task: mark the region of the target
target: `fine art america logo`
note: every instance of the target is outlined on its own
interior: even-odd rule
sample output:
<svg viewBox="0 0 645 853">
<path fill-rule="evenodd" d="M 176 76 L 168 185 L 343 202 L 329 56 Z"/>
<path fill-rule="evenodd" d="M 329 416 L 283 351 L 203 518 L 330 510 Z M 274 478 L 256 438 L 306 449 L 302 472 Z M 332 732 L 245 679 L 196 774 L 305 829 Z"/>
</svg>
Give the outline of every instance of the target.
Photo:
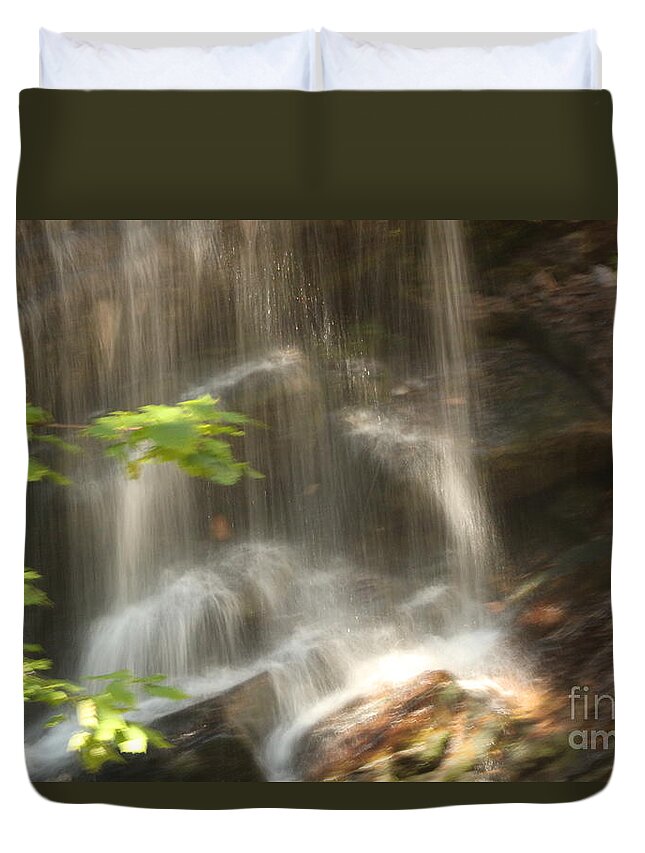
<svg viewBox="0 0 645 853">
<path fill-rule="evenodd" d="M 570 701 L 570 716 L 572 721 L 587 723 L 597 721 L 602 717 L 604 721 L 609 719 L 613 725 L 615 710 L 615 702 L 614 697 L 608 694 L 590 694 L 589 687 L 576 685 L 572 687 L 568 697 Z M 578 750 L 607 750 L 612 746 L 615 739 L 615 733 L 612 725 L 611 729 L 582 728 L 573 730 L 569 733 L 569 747 Z"/>
</svg>

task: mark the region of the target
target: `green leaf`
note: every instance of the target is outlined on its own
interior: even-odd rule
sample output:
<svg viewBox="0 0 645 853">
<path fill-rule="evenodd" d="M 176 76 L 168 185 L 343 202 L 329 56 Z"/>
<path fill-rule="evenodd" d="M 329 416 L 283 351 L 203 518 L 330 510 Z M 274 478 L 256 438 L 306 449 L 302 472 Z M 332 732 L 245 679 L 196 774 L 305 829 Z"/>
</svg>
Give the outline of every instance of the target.
<svg viewBox="0 0 645 853">
<path fill-rule="evenodd" d="M 132 677 L 132 683 L 136 683 L 140 684 L 147 683 L 152 683 L 161 682 L 166 680 L 167 676 L 160 674 L 152 674 L 154 675 L 139 677 Z"/>
<path fill-rule="evenodd" d="M 107 690 L 114 700 L 121 705 L 125 705 L 129 708 L 133 708 L 136 706 L 136 702 L 134 694 L 124 686 L 123 682 L 119 681 L 114 681 L 108 686 Z"/>
<path fill-rule="evenodd" d="M 91 738 L 90 732 L 86 731 L 81 731 L 73 734 L 68 741 L 67 750 L 70 751 L 80 751 L 88 742 Z"/>
<path fill-rule="evenodd" d="M 52 668 L 52 662 L 48 659 L 44 659 L 23 658 L 23 671 L 29 674 L 41 671 L 46 671 Z"/>
<path fill-rule="evenodd" d="M 115 715 L 107 718 L 101 719 L 95 729 L 94 737 L 98 742 L 107 743 L 116 742 L 118 734 L 126 729 L 127 724 L 123 718 L 119 715 Z"/>
<path fill-rule="evenodd" d="M 144 729 L 139 726 L 130 723 L 124 731 L 124 739 L 118 743 L 118 748 L 121 753 L 128 753 L 133 754 L 146 752 L 148 744 L 148 737 Z"/>
<path fill-rule="evenodd" d="M 77 454 L 82 452 L 80 447 L 69 443 L 54 435 L 48 434 L 43 435 L 38 435 L 37 438 L 38 442 L 47 443 L 53 445 L 68 452 L 68 453 Z"/>
<path fill-rule="evenodd" d="M 36 571 L 31 569 L 25 568 L 24 571 L 24 576 L 25 580 L 38 580 L 42 578 L 42 575 Z"/>
<path fill-rule="evenodd" d="M 24 572 L 24 606 L 46 606 L 52 603 L 44 591 L 41 590 L 33 583 L 41 578 L 40 573 L 27 569 Z"/>
<path fill-rule="evenodd" d="M 144 689 L 148 694 L 152 696 L 166 698 L 176 700 L 180 700 L 190 698 L 188 695 L 179 689 L 164 685 L 150 684 L 144 685 Z"/>
<path fill-rule="evenodd" d="M 155 747 L 164 749 L 173 748 L 173 744 L 168 741 L 160 732 L 154 729 L 142 726 L 140 727 L 145 733 L 150 744 Z"/>
<path fill-rule="evenodd" d="M 98 724 L 98 716 L 97 705 L 93 698 L 88 697 L 81 700 L 77 703 L 76 710 L 79 724 L 85 728 L 95 728 Z"/>
<path fill-rule="evenodd" d="M 27 436 L 31 446 L 35 442 L 53 445 L 67 452 L 76 453 L 80 452 L 80 448 L 65 441 L 54 435 L 34 432 L 34 428 L 44 426 L 53 420 L 52 414 L 27 402 L 26 410 Z M 59 485 L 69 485 L 71 481 L 62 474 L 52 469 L 40 459 L 30 455 L 28 462 L 28 482 L 38 482 L 47 479 Z"/>
<path fill-rule="evenodd" d="M 123 759 L 111 744 L 98 743 L 92 739 L 91 741 L 82 748 L 80 754 L 82 762 L 86 770 L 91 773 L 97 773 L 106 763 L 111 762 L 123 763 Z"/>
<path fill-rule="evenodd" d="M 60 679 L 48 678 L 40 674 L 51 669 L 52 663 L 49 659 L 41 658 L 36 659 L 23 657 L 23 697 L 25 702 L 38 702 L 52 706 L 63 704 L 70 701 L 71 697 L 81 690 L 76 685 Z M 40 647 L 36 646 L 26 645 L 26 651 L 40 651 Z"/>
<path fill-rule="evenodd" d="M 51 414 L 45 410 L 32 404 L 27 401 L 26 408 L 26 420 L 28 427 L 42 425 L 50 422 L 54 419 Z"/>
<path fill-rule="evenodd" d="M 190 476 L 200 477 L 222 485 L 233 485 L 245 476 L 256 478 L 261 476 L 246 463 L 237 461 L 229 439 L 245 435 L 241 426 L 256 423 L 244 415 L 220 410 L 215 399 L 206 395 L 194 400 L 183 401 L 173 406 L 154 404 L 145 405 L 134 411 L 116 411 L 96 419 L 84 430 L 84 434 L 107 443 L 106 453 L 125 463 L 127 475 L 137 479 L 144 464 L 174 463 Z"/>
<path fill-rule="evenodd" d="M 176 419 L 175 421 L 165 422 L 157 424 L 153 424 L 145 429 L 145 437 L 153 442 L 159 447 L 169 450 L 173 450 L 181 453 L 193 448 L 198 438 L 194 423 L 189 420 Z"/>
<path fill-rule="evenodd" d="M 107 674 L 83 676 L 82 681 L 106 680 L 129 680 L 131 677 L 131 672 L 128 670 L 121 670 L 113 672 Z"/>
</svg>

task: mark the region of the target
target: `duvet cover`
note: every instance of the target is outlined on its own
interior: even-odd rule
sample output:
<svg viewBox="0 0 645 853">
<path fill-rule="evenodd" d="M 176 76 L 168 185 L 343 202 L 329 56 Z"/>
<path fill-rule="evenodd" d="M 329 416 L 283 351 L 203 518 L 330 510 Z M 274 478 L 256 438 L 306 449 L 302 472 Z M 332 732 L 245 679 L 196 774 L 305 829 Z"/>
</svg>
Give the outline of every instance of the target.
<svg viewBox="0 0 645 853">
<path fill-rule="evenodd" d="M 17 200 L 18 297 L 26 366 L 29 455 L 25 573 L 25 743 L 30 779 L 41 794 L 58 801 L 119 803 L 159 808 L 403 808 L 474 802 L 554 802 L 581 799 L 603 788 L 611 771 L 615 736 L 610 603 L 611 511 L 611 348 L 616 279 L 616 174 L 611 135 L 611 101 L 608 92 L 86 92 L 30 90 L 21 94 L 22 153 Z M 444 784 L 338 789 L 318 782 L 436 782 Z"/>
</svg>

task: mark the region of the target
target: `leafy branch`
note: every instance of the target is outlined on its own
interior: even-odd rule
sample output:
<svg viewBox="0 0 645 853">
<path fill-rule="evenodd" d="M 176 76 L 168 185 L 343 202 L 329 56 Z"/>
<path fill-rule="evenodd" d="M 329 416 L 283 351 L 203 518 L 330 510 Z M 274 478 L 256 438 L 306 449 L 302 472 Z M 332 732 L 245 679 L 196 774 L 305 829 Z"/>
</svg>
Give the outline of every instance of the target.
<svg viewBox="0 0 645 853">
<path fill-rule="evenodd" d="M 107 762 L 124 762 L 123 755 L 145 753 L 150 745 L 160 748 L 168 748 L 172 746 L 158 731 L 127 719 L 125 715 L 138 708 L 137 687 L 149 695 L 178 700 L 189 698 L 182 691 L 160 683 L 165 680 L 165 676 L 134 677 L 129 671 L 123 670 L 105 675 L 90 677 L 86 681 L 100 681 L 105 683 L 105 688 L 100 691 L 69 697 L 75 707 L 77 720 L 81 728 L 71 736 L 68 742 L 68 751 L 77 752 L 85 768 L 91 772 L 96 772 Z"/>
<path fill-rule="evenodd" d="M 24 569 L 24 602 L 25 606 L 47 606 L 52 604 L 46 593 L 35 584 L 42 576 L 36 571 L 29 569 Z"/>
<path fill-rule="evenodd" d="M 263 476 L 247 463 L 237 461 L 228 438 L 244 436 L 244 426 L 257 423 L 242 414 L 223 411 L 218 408 L 218 401 L 208 394 L 198 399 L 181 402 L 175 405 L 145 405 L 134 411 L 116 411 L 97 419 L 82 432 L 86 435 L 107 443 L 107 454 L 116 458 L 125 464 L 130 477 L 137 478 L 143 464 L 173 462 L 191 477 L 200 477 L 222 485 L 233 485 L 244 477 L 259 478 Z"/>
<path fill-rule="evenodd" d="M 262 474 L 253 469 L 249 463 L 237 460 L 229 439 L 245 436 L 244 427 L 262 425 L 242 414 L 218 409 L 219 400 L 208 395 L 196 399 L 180 402 L 174 405 L 145 405 L 134 411 L 115 411 L 94 420 L 88 425 L 54 424 L 52 414 L 41 408 L 27 403 L 27 433 L 30 444 L 39 443 L 54 445 L 68 452 L 79 452 L 80 448 L 51 434 L 38 431 L 42 427 L 78 430 L 81 435 L 99 440 L 107 445 L 105 453 L 123 463 L 130 477 L 138 478 L 142 465 L 149 463 L 174 463 L 190 476 L 203 478 L 221 485 L 233 485 L 244 477 L 263 478 Z M 70 480 L 35 457 L 30 455 L 28 478 L 29 482 L 37 482 L 47 478 L 61 485 L 68 485 Z"/>
<path fill-rule="evenodd" d="M 139 477 L 142 464 L 173 462 L 188 475 L 224 485 L 233 485 L 244 477 L 258 478 L 263 477 L 247 463 L 236 460 L 230 439 L 243 436 L 245 425 L 259 425 L 242 414 L 220 410 L 216 399 L 206 395 L 198 399 L 181 402 L 175 405 L 145 405 L 134 411 L 115 411 L 85 426 L 55 424 L 51 413 L 27 403 L 27 430 L 30 447 L 35 443 L 50 444 L 69 452 L 78 452 L 79 448 L 42 429 L 78 429 L 82 435 L 104 442 L 107 454 L 125 464 L 128 476 Z M 171 746 L 159 732 L 128 719 L 126 715 L 137 709 L 139 693 L 171 699 L 187 698 L 184 693 L 163 683 L 165 676 L 136 677 L 126 670 L 84 679 L 104 689 L 89 690 L 71 682 L 49 677 L 52 664 L 38 645 L 25 645 L 23 660 L 23 689 L 25 702 L 40 702 L 54 708 L 63 707 L 74 711 L 80 728 L 69 740 L 67 750 L 77 752 L 83 765 L 89 772 L 97 772 L 106 762 L 123 761 L 123 755 L 146 752 L 149 745 L 164 749 Z M 47 594 L 36 585 L 41 575 L 30 569 L 25 569 L 25 606 L 46 606 L 51 604 Z M 71 482 L 36 457 L 30 456 L 28 480 L 33 483 L 47 479 L 66 486 Z M 45 726 L 54 726 L 66 719 L 67 713 L 59 713 L 49 719 Z"/>
<path fill-rule="evenodd" d="M 42 408 L 27 403 L 26 410 L 27 436 L 30 444 L 37 443 L 53 445 L 71 453 L 77 453 L 81 450 L 76 446 L 64 441 L 57 436 L 49 433 L 35 432 L 35 429 L 48 425 L 53 425 L 53 418 L 51 414 Z M 28 482 L 37 482 L 48 478 L 59 485 L 69 485 L 69 479 L 60 473 L 52 469 L 38 458 L 29 455 Z"/>
<path fill-rule="evenodd" d="M 151 696 L 177 700 L 189 697 L 182 691 L 162 683 L 166 680 L 164 675 L 136 677 L 126 670 L 82 679 L 91 683 L 99 682 L 103 689 L 89 690 L 69 681 L 50 677 L 46 674 L 52 669 L 52 661 L 42 656 L 44 650 L 38 645 L 25 643 L 23 658 L 23 697 L 25 702 L 38 702 L 57 709 L 66 708 L 66 712 L 54 714 L 44 725 L 49 728 L 58 725 L 74 712 L 80 728 L 69 739 L 67 749 L 78 754 L 82 764 L 88 772 L 95 773 L 107 762 L 124 762 L 123 755 L 147 752 L 149 744 L 160 749 L 173 746 L 156 730 L 131 721 L 125 716 L 138 708 L 138 692 L 142 691 Z M 27 569 L 24 573 L 25 606 L 46 606 L 51 604 L 47 595 L 36 583 L 41 577 L 37 572 Z"/>
</svg>

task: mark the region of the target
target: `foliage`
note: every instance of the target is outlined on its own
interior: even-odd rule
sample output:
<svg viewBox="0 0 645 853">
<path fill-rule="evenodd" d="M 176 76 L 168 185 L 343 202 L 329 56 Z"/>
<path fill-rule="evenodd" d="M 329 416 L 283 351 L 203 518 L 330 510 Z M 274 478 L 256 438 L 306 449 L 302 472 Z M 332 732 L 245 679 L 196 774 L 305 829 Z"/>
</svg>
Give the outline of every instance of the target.
<svg viewBox="0 0 645 853">
<path fill-rule="evenodd" d="M 67 707 L 66 713 L 57 713 L 46 722 L 46 727 L 56 726 L 68 718 L 70 711 L 74 712 L 80 728 L 70 736 L 67 747 L 68 751 L 77 752 L 85 770 L 95 773 L 107 762 L 123 762 L 123 755 L 147 752 L 149 744 L 158 748 L 168 748 L 172 746 L 158 731 L 127 719 L 126 714 L 137 709 L 138 699 L 134 689 L 141 688 L 150 695 L 174 699 L 188 698 L 183 692 L 163 684 L 164 676 L 135 677 L 127 670 L 85 680 L 105 682 L 105 688 L 99 691 L 89 691 L 71 682 L 47 677 L 41 674 L 52 668 L 51 660 L 24 656 L 23 660 L 24 702 L 39 702 L 55 708 Z M 25 645 L 25 652 L 34 653 L 42 651 L 39 646 Z"/>
<path fill-rule="evenodd" d="M 96 772 L 107 762 L 123 762 L 123 755 L 147 752 L 149 744 L 159 748 L 168 748 L 172 745 L 156 730 L 128 720 L 125 715 L 137 709 L 138 699 L 135 690 L 140 688 L 150 695 L 174 699 L 188 698 L 183 692 L 160 683 L 166 676 L 134 677 L 127 669 L 105 675 L 90 677 L 87 681 L 99 681 L 106 686 L 101 691 L 70 697 L 75 707 L 77 720 L 81 728 L 72 735 L 68 743 L 68 751 L 77 752 L 85 768 L 90 772 Z"/>
<path fill-rule="evenodd" d="M 255 422 L 241 414 L 222 411 L 218 408 L 218 401 L 208 394 L 200 398 L 181 402 L 175 405 L 146 405 L 135 411 L 116 411 L 97 419 L 83 431 L 86 435 L 108 443 L 107 453 L 125 463 L 129 476 L 138 478 L 142 464 L 173 462 L 190 476 L 203 478 L 222 485 L 234 485 L 244 476 L 258 478 L 262 476 L 247 463 L 236 460 L 228 438 L 243 436 L 245 432 L 241 427 Z"/>
<path fill-rule="evenodd" d="M 37 586 L 35 582 L 42 577 L 38 572 L 30 569 L 24 569 L 24 602 L 25 606 L 44 605 L 52 605 L 46 593 Z"/>
<path fill-rule="evenodd" d="M 54 708 L 66 708 L 66 713 L 56 713 L 45 723 L 45 727 L 53 727 L 67 719 L 69 712 L 73 711 L 81 728 L 72 735 L 68 742 L 68 751 L 77 752 L 85 769 L 90 772 L 97 772 L 108 761 L 123 761 L 122 755 L 147 752 L 148 744 L 163 749 L 171 746 L 158 731 L 128 720 L 125 714 L 136 710 L 138 702 L 137 691 L 143 690 L 147 695 L 172 699 L 188 698 L 183 692 L 164 684 L 165 676 L 136 677 L 126 670 L 83 679 L 88 682 L 99 682 L 102 689 L 88 690 L 69 681 L 50 677 L 46 674 L 52 669 L 52 661 L 42 656 L 43 648 L 34 644 L 25 644 L 23 658 L 23 697 L 25 702 L 38 702 Z M 44 606 L 52 604 L 46 593 L 37 586 L 40 574 L 27 568 L 24 573 L 24 606 Z"/>
<path fill-rule="evenodd" d="M 242 427 L 254 423 L 243 415 L 219 410 L 217 401 L 209 395 L 172 406 L 147 404 L 136 411 L 117 411 L 95 420 L 82 430 L 82 434 L 107 443 L 106 453 L 125 463 L 129 476 L 137 477 L 143 464 L 172 462 L 191 476 L 204 478 L 221 485 L 232 485 L 245 476 L 256 478 L 262 476 L 246 463 L 236 460 L 229 439 L 245 435 Z M 53 708 L 66 708 L 68 713 L 58 713 L 45 724 L 50 727 L 59 724 L 73 711 L 80 727 L 69 739 L 68 750 L 77 753 L 86 771 L 96 772 L 107 762 L 122 762 L 124 754 L 145 753 L 150 745 L 165 749 L 171 746 L 159 732 L 128 719 L 126 715 L 136 710 L 141 691 L 151 696 L 173 699 L 187 698 L 184 693 L 163 683 L 165 676 L 136 677 L 126 670 L 86 678 L 95 687 L 92 691 L 70 682 L 49 677 L 52 663 L 37 645 L 25 645 L 23 660 L 23 689 L 25 702 L 41 702 Z M 40 430 L 54 421 L 50 412 L 27 403 L 27 431 L 30 445 L 37 442 L 54 445 L 66 451 L 77 452 L 79 448 Z M 27 568 L 24 574 L 25 606 L 43 606 L 51 604 L 47 594 L 36 585 L 41 575 Z M 36 482 L 48 479 L 58 484 L 68 485 L 70 481 L 37 458 L 30 455 L 28 481 Z"/>
<path fill-rule="evenodd" d="M 42 653 L 42 647 L 32 644 L 25 644 L 23 660 L 23 693 L 25 702 L 38 702 L 53 706 L 58 706 L 71 701 L 73 695 L 80 692 L 81 688 L 67 681 L 46 677 L 42 673 L 51 669 L 52 665 L 51 660 L 41 657 L 34 658 L 27 655 Z"/>
<path fill-rule="evenodd" d="M 44 444 L 54 445 L 68 452 L 77 453 L 79 448 L 64 441 L 57 436 L 46 433 L 33 431 L 54 421 L 52 415 L 42 408 L 27 403 L 26 410 L 27 436 L 30 443 L 38 442 Z M 28 482 L 36 482 L 49 479 L 60 485 L 68 485 L 70 481 L 62 474 L 52 469 L 38 458 L 30 455 L 29 459 L 28 476 Z"/>
<path fill-rule="evenodd" d="M 81 689 L 71 683 L 43 676 L 42 673 L 51 669 L 52 663 L 49 659 L 42 657 L 31 657 L 31 655 L 42 653 L 42 648 L 38 645 L 25 643 L 23 659 L 23 694 L 25 702 L 40 702 L 53 706 L 69 701 L 70 695 Z M 39 573 L 29 569 L 24 570 L 24 606 L 46 606 L 52 604 L 45 592 L 38 587 L 36 583 L 41 577 Z"/>
</svg>

